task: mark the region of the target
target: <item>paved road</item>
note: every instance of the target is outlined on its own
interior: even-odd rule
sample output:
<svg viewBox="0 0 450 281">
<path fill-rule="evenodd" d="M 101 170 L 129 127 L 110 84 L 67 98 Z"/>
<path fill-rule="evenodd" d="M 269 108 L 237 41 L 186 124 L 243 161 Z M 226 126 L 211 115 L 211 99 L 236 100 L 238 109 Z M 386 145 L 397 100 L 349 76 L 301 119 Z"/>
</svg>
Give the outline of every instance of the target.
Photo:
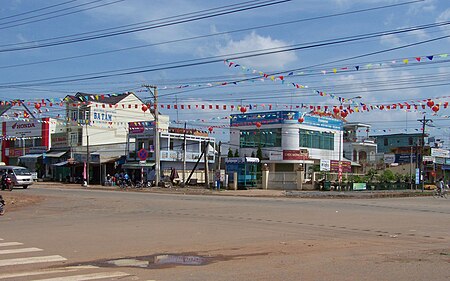
<svg viewBox="0 0 450 281">
<path fill-rule="evenodd" d="M 450 276 L 450 200 L 427 197 L 379 199 L 329 199 L 261 198 L 166 194 L 102 191 L 97 190 L 32 188 L 28 190 L 14 190 L 13 193 L 45 196 L 45 200 L 38 204 L 9 213 L 0 220 L 0 280 L 383 280 L 448 280 Z"/>
</svg>

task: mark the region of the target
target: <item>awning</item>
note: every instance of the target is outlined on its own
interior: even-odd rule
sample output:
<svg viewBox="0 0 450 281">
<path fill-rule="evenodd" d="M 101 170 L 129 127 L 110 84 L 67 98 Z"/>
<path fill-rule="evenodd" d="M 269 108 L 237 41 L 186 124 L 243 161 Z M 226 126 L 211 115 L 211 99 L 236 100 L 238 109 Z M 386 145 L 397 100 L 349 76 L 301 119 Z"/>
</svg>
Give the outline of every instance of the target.
<svg viewBox="0 0 450 281">
<path fill-rule="evenodd" d="M 68 166 L 72 166 L 78 164 L 79 164 L 79 162 L 73 161 L 63 161 L 61 162 L 56 163 L 51 165 L 54 166 L 59 167 Z"/>
<path fill-rule="evenodd" d="M 66 151 L 53 151 L 55 152 L 51 152 L 45 153 L 45 157 L 51 157 L 58 158 L 62 156 L 66 153 L 68 152 Z"/>
<path fill-rule="evenodd" d="M 65 161 L 61 162 L 53 164 L 51 165 L 58 167 L 66 166 L 68 163 L 68 161 Z"/>
<path fill-rule="evenodd" d="M 42 156 L 42 154 L 27 154 L 23 156 L 18 157 L 20 158 L 18 159 L 25 160 L 34 160 Z"/>
<path fill-rule="evenodd" d="M 127 169 L 138 169 L 152 167 L 156 164 L 153 162 L 149 162 L 147 163 L 126 163 L 122 165 L 122 168 Z"/>
</svg>

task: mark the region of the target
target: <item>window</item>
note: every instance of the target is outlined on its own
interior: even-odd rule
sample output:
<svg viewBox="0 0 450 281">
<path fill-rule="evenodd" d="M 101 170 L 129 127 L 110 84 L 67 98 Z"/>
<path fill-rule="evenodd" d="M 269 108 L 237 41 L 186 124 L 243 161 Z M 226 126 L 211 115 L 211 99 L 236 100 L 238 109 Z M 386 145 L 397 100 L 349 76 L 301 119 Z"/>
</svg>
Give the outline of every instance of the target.
<svg viewBox="0 0 450 281">
<path fill-rule="evenodd" d="M 171 139 L 170 141 L 169 150 L 173 150 L 174 148 L 174 141 Z"/>
<path fill-rule="evenodd" d="M 240 132 L 240 148 L 252 148 L 261 146 L 262 147 L 281 147 L 281 138 L 282 132 L 280 127 L 275 129 L 271 129 L 249 130 L 244 130 Z"/>
<path fill-rule="evenodd" d="M 384 138 L 384 146 L 388 146 L 388 139 L 386 138 Z"/>
<path fill-rule="evenodd" d="M 408 143 L 411 147 L 413 144 L 413 139 L 414 138 L 410 137 L 408 139 Z"/>
<path fill-rule="evenodd" d="M 313 148 L 329 150 L 334 150 L 334 134 L 329 132 L 323 132 L 315 131 L 300 129 L 299 134 L 299 147 Z"/>
</svg>

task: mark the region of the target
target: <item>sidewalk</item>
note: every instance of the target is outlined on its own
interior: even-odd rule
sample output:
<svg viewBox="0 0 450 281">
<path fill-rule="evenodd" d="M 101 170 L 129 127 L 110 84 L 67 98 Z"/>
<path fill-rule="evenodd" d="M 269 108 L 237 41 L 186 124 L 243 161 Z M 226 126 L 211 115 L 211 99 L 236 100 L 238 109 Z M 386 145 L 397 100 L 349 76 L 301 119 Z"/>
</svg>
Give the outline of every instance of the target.
<svg viewBox="0 0 450 281">
<path fill-rule="evenodd" d="M 260 189 L 238 190 L 224 190 L 206 189 L 202 187 L 193 187 L 155 188 L 157 187 L 138 189 L 132 188 L 120 189 L 116 186 L 111 186 L 91 185 L 88 187 L 83 187 L 79 184 L 70 184 L 54 182 L 37 182 L 30 187 L 33 188 L 50 188 L 73 189 L 82 189 L 103 190 L 123 192 L 144 192 L 149 193 L 172 194 L 195 195 L 228 196 L 255 197 L 262 197 L 277 198 L 281 197 L 288 198 L 312 198 L 348 199 L 353 198 L 361 199 L 366 198 L 382 198 L 405 197 L 430 196 L 431 191 L 411 190 L 389 190 L 367 191 L 318 191 L 278 190 L 264 190 Z"/>
</svg>

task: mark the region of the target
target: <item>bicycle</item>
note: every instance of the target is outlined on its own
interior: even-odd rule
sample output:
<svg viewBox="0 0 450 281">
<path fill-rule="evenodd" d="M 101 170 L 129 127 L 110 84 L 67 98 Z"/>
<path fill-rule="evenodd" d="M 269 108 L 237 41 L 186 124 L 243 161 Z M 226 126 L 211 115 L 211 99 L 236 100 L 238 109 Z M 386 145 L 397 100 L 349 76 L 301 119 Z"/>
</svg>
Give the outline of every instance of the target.
<svg viewBox="0 0 450 281">
<path fill-rule="evenodd" d="M 445 198 L 446 200 L 447 196 L 447 192 L 448 194 L 447 187 L 446 189 L 445 187 L 441 189 L 437 188 L 434 190 L 433 195 L 434 198 Z"/>
</svg>

